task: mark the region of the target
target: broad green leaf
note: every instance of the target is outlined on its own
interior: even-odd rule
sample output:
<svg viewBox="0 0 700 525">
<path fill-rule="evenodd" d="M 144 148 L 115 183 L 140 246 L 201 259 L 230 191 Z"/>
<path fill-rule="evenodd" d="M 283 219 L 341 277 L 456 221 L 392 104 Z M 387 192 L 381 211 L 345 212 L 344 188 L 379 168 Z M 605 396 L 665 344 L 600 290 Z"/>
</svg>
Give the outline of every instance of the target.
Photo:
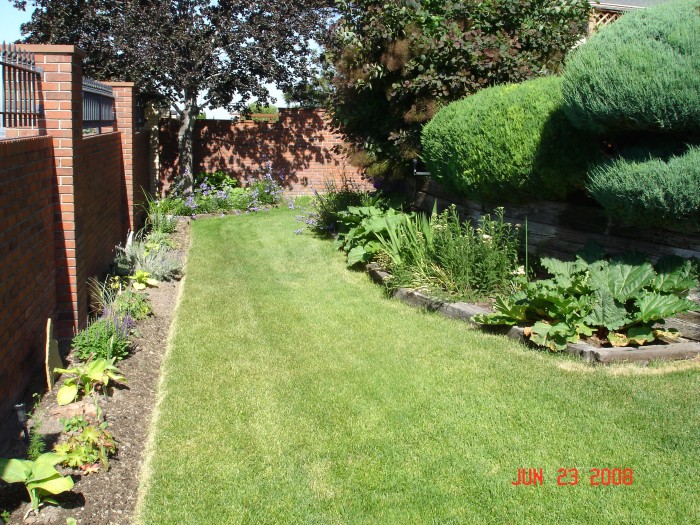
<svg viewBox="0 0 700 525">
<path fill-rule="evenodd" d="M 658 261 L 655 267 L 657 274 L 653 282 L 653 286 L 655 290 L 671 293 L 677 293 L 684 292 L 697 286 L 698 282 L 693 270 L 693 266 L 691 261 L 673 255 L 664 257 Z"/>
<path fill-rule="evenodd" d="M 134 281 L 132 284 L 133 288 L 138 291 L 143 290 L 147 287 L 146 286 L 145 284 Z"/>
<path fill-rule="evenodd" d="M 158 287 L 159 281 L 155 279 L 151 278 L 147 278 L 149 279 L 146 279 L 146 283 L 148 286 L 157 287 Z"/>
<path fill-rule="evenodd" d="M 78 393 L 78 388 L 77 384 L 68 385 L 64 384 L 57 392 L 57 403 L 62 406 L 69 404 L 74 401 L 77 397 Z"/>
<path fill-rule="evenodd" d="M 7 483 L 16 483 L 18 482 L 25 483 L 27 479 L 31 476 L 32 470 L 32 462 L 24 460 L 0 458 L 0 478 Z"/>
<path fill-rule="evenodd" d="M 631 343 L 635 344 L 642 345 L 655 339 L 654 331 L 652 329 L 649 325 L 638 326 L 630 327 L 627 331 L 627 337 Z"/>
<path fill-rule="evenodd" d="M 629 322 L 626 309 L 617 303 L 611 293 L 603 289 L 598 289 L 594 296 L 594 303 L 591 311 L 584 319 L 585 324 L 592 327 L 604 327 L 612 331 L 620 328 Z"/>
<path fill-rule="evenodd" d="M 563 261 L 554 258 L 542 257 L 540 260 L 541 265 L 551 274 L 557 277 L 564 277 L 570 279 L 579 270 L 576 262 Z"/>
<path fill-rule="evenodd" d="M 643 288 L 651 283 L 655 277 L 655 273 L 651 264 L 647 262 L 639 265 L 631 265 L 620 262 L 616 262 L 603 265 L 599 268 L 591 269 L 590 274 L 592 284 L 598 289 L 607 290 L 618 302 L 623 303 L 634 298 L 639 292 Z"/>
<path fill-rule="evenodd" d="M 366 253 L 364 246 L 357 246 L 348 252 L 347 259 L 347 266 L 349 267 L 353 266 L 358 263 L 365 261 Z"/>
<path fill-rule="evenodd" d="M 519 304 L 511 299 L 498 296 L 494 303 L 494 308 L 496 312 L 511 319 L 516 322 L 526 321 L 527 317 L 526 313 L 527 309 L 527 304 Z"/>
<path fill-rule="evenodd" d="M 51 452 L 47 452 L 42 454 L 34 461 L 34 465 L 48 465 L 53 466 L 63 461 L 63 455 Z"/>
<path fill-rule="evenodd" d="M 27 490 L 34 490 L 38 489 L 51 494 L 59 494 L 66 491 L 70 491 L 74 487 L 74 482 L 70 476 L 63 476 L 57 471 L 54 469 L 54 475 L 48 478 L 39 481 L 27 483 Z"/>
<path fill-rule="evenodd" d="M 663 319 L 685 312 L 699 309 L 697 304 L 687 299 L 678 297 L 674 295 L 663 295 L 656 293 L 647 292 L 636 301 L 636 305 L 638 309 L 637 318 L 640 321 L 646 323 Z"/>
</svg>

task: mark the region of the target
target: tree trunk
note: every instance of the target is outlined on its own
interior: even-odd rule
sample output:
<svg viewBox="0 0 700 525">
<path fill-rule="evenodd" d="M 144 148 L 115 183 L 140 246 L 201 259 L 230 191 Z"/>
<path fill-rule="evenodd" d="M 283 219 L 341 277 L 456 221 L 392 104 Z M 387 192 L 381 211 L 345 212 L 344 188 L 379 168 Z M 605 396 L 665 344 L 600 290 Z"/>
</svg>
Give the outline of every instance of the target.
<svg viewBox="0 0 700 525">
<path fill-rule="evenodd" d="M 194 127 L 199 110 L 196 99 L 196 94 L 188 94 L 185 99 L 184 107 L 182 112 L 178 137 L 179 159 L 179 172 L 183 182 L 183 191 L 191 194 L 193 187 L 193 137 Z"/>
</svg>

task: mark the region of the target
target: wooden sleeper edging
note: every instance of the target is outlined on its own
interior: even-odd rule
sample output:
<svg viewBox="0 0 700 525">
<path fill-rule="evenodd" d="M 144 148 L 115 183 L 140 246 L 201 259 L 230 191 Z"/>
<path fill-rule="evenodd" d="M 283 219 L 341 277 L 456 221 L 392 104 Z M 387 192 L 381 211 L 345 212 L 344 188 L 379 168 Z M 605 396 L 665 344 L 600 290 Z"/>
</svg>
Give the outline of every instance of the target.
<svg viewBox="0 0 700 525">
<path fill-rule="evenodd" d="M 629 361 L 634 362 L 646 362 L 659 359 L 670 360 L 690 359 L 700 355 L 700 343 L 687 341 L 663 345 L 650 345 L 642 347 L 614 348 L 606 348 L 596 347 L 583 342 L 569 343 L 565 349 L 567 353 L 577 356 L 592 364 L 606 364 Z M 490 310 L 474 304 L 459 302 L 453 303 L 433 298 L 418 290 L 403 288 L 398 288 L 392 295 L 405 303 L 414 306 L 437 312 L 446 317 L 463 321 L 481 329 L 488 329 L 483 325 L 475 322 L 472 318 L 477 314 L 490 313 Z M 524 328 L 517 326 L 505 328 L 492 327 L 487 330 L 498 332 L 527 344 L 531 344 L 524 334 Z M 382 284 L 392 276 L 375 263 L 365 265 L 368 273 L 375 282 Z"/>
</svg>

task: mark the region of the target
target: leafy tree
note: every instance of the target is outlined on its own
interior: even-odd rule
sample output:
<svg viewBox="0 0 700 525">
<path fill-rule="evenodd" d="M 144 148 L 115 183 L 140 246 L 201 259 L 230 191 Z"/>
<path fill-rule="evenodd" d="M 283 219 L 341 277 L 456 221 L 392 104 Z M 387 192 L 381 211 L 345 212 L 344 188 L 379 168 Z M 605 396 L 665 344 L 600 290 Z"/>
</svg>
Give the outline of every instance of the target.
<svg viewBox="0 0 700 525">
<path fill-rule="evenodd" d="M 559 71 L 564 55 L 585 32 L 590 7 L 587 0 L 516 0 L 505 2 L 477 0 L 450 1 L 436 0 L 343 0 L 338 3 L 341 16 L 334 25 L 326 43 L 326 52 L 334 67 L 328 71 L 334 88 L 330 104 L 334 119 L 357 150 L 363 151 L 370 175 L 387 175 L 389 171 L 405 169 L 409 161 L 420 154 L 419 130 L 442 105 L 492 85 L 521 81 Z"/>
<path fill-rule="evenodd" d="M 252 0 L 97 0 L 89 2 L 78 0 L 42 0 L 24 1 L 12 0 L 17 8 L 26 8 L 30 3 L 34 8 L 31 21 L 22 28 L 28 42 L 74 44 L 83 47 L 91 56 L 86 70 L 105 80 L 131 80 L 148 93 L 157 95 L 169 101 L 181 117 L 178 139 L 182 173 L 188 173 L 187 185 L 192 185 L 192 136 L 196 117 L 204 108 L 227 107 L 232 110 L 244 108 L 246 99 L 255 98 L 264 103 L 271 98 L 265 84 L 274 82 L 285 91 L 308 73 L 309 40 L 329 15 L 328 1 L 310 0 L 256 2 Z"/>
</svg>

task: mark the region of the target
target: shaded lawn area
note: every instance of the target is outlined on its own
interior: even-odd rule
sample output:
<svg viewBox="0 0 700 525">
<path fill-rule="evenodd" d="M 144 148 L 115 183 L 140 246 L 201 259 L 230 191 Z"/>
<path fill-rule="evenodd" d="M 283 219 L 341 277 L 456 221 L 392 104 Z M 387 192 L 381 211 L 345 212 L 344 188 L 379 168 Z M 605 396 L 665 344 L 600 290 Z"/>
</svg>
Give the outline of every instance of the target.
<svg viewBox="0 0 700 525">
<path fill-rule="evenodd" d="M 194 222 L 185 283 L 166 360 L 145 495 L 140 504 L 141 523 L 359 524 L 482 523 L 689 523 L 698 521 L 700 369 L 691 367 L 668 374 L 615 368 L 593 370 L 566 357 L 539 354 L 501 336 L 487 335 L 458 322 L 419 311 L 388 298 L 364 273 L 345 270 L 343 256 L 326 243 L 307 234 L 295 235 L 294 210 L 276 210 L 269 213 Z M 633 468 L 631 486 L 589 486 L 591 468 Z M 543 486 L 512 486 L 519 468 L 543 468 Z M 578 467 L 580 480 L 577 486 L 557 486 L 557 469 Z"/>
</svg>

